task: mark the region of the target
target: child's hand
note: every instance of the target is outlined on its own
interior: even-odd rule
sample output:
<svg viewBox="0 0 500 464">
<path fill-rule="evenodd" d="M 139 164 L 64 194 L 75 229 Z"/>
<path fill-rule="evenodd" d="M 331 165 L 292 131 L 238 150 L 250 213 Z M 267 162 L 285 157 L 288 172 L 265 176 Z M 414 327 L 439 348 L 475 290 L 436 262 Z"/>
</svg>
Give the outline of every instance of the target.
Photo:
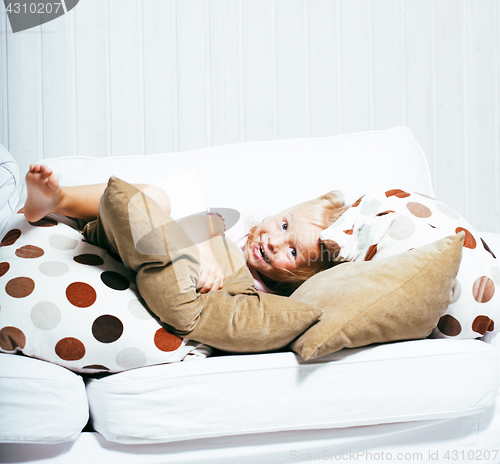
<svg viewBox="0 0 500 464">
<path fill-rule="evenodd" d="M 219 265 L 212 251 L 209 241 L 201 242 L 197 246 L 200 252 L 200 274 L 198 279 L 196 288 L 199 293 L 207 293 L 211 291 L 220 290 L 223 286 L 224 275 L 222 269 Z"/>
</svg>

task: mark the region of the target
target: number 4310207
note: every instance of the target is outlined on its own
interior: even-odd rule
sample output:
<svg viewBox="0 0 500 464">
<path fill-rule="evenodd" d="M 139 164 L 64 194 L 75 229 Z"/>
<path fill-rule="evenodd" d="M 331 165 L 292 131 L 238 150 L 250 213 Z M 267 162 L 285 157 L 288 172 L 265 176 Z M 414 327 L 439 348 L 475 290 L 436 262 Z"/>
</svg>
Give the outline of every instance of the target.
<svg viewBox="0 0 500 464">
<path fill-rule="evenodd" d="M 62 3 L 35 3 L 37 2 L 29 3 L 8 3 L 6 6 L 6 11 L 9 13 L 20 14 L 18 13 L 33 14 L 45 14 L 58 13 L 59 9 L 62 7 Z"/>
</svg>

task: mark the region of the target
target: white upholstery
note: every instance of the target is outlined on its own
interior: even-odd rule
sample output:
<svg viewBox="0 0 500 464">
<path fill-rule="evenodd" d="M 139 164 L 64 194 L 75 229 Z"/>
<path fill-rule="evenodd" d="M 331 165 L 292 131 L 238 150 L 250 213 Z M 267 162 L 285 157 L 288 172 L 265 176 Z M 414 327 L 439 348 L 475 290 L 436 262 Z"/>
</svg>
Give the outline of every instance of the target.
<svg viewBox="0 0 500 464">
<path fill-rule="evenodd" d="M 21 189 L 21 185 L 19 172 L 17 164 L 10 153 L 6 149 L 3 145 L 0 144 L 0 234 L 1 234 L 8 219 L 11 215 L 18 203 Z"/>
</svg>

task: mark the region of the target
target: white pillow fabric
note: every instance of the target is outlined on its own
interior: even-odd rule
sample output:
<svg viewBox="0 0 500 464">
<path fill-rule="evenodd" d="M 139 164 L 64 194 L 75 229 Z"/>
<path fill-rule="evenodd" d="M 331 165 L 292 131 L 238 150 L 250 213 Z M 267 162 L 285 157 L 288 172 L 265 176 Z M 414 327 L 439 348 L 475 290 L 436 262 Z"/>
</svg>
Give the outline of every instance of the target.
<svg viewBox="0 0 500 464">
<path fill-rule="evenodd" d="M 20 177 L 17 163 L 3 145 L 0 144 L 0 233 L 2 232 L 8 220 L 12 214 L 19 200 L 21 187 Z"/>
<path fill-rule="evenodd" d="M 371 191 L 357 201 L 334 223 L 320 234 L 321 240 L 332 249 L 340 250 L 336 259 L 340 261 L 364 261 L 375 260 L 407 251 L 433 242 L 449 235 L 465 231 L 465 238 L 460 267 L 453 291 L 452 301 L 445 314 L 441 318 L 433 335 L 463 338 L 477 338 L 500 328 L 500 265 L 494 253 L 487 243 L 463 217 L 447 206 L 437 200 L 413 192 L 400 189 Z"/>
<path fill-rule="evenodd" d="M 21 443 L 56 443 L 74 440 L 79 436 L 89 419 L 89 409 L 84 382 L 82 378 L 66 369 L 46 362 L 19 355 L 15 356 L 0 353 L 0 408 L 2 420 L 0 420 L 0 442 Z"/>
<path fill-rule="evenodd" d="M 180 338 L 166 331 L 144 306 L 139 299 L 134 280 L 134 274 L 104 250 L 85 242 L 78 231 L 52 217 L 47 217 L 34 224 L 28 223 L 22 214 L 14 214 L 11 219 L 0 244 L 0 351 L 11 354 L 20 351 L 26 355 L 52 362 L 81 373 L 114 372 L 155 364 L 181 361 L 191 352 L 205 357 L 211 350 L 202 344 Z"/>
</svg>

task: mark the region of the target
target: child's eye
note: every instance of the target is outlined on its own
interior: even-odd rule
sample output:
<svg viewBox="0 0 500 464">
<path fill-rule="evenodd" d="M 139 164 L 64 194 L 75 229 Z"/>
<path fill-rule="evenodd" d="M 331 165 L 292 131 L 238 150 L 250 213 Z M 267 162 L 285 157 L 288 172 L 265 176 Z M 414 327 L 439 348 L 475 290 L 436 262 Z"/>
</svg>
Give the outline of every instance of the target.
<svg viewBox="0 0 500 464">
<path fill-rule="evenodd" d="M 292 248 L 291 251 L 292 256 L 295 258 L 297 256 L 297 252 L 296 250 Z"/>
<path fill-rule="evenodd" d="M 286 231 L 288 228 L 288 224 L 285 219 L 284 221 L 283 219 L 282 224 L 282 229 Z"/>
</svg>

